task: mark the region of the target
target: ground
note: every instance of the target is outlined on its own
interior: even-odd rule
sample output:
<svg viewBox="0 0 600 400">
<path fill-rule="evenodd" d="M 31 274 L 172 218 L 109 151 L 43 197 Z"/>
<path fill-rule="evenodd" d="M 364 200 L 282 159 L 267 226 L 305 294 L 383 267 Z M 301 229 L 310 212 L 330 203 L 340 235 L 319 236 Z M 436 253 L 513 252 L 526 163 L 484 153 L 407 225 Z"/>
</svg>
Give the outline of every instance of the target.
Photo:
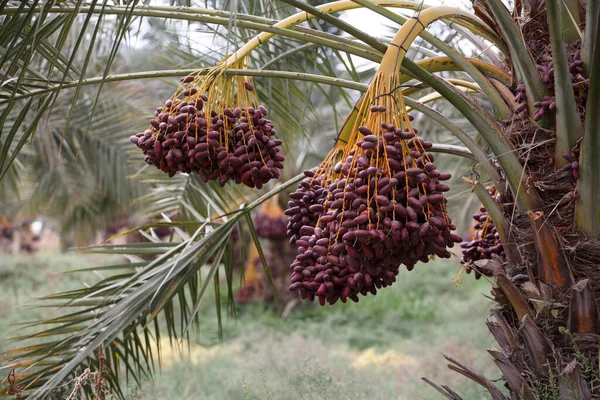
<svg viewBox="0 0 600 400">
<path fill-rule="evenodd" d="M 214 299 L 206 299 L 200 311 L 203 326 L 191 336 L 190 352 L 181 357 L 177 349 L 170 350 L 164 342 L 162 370 L 154 382 L 148 381 L 140 388 L 129 382 L 129 399 L 219 399 L 299 399 L 367 399 L 371 400 L 438 399 L 443 398 L 420 379 L 425 376 L 437 383 L 449 385 L 467 400 L 486 399 L 490 396 L 472 382 L 447 369 L 441 352 L 450 353 L 492 377 L 500 377 L 485 349 L 495 344 L 485 325 L 491 303 L 483 294 L 489 293 L 489 283 L 483 279 L 476 281 L 471 275 L 462 275 L 462 285 L 455 286 L 452 281 L 460 268 L 456 262 L 439 261 L 417 266 L 413 272 L 401 271 L 398 282 L 374 296 L 361 297 L 360 302 L 321 307 L 302 303 L 283 321 L 269 305 L 254 304 L 238 305 L 236 318 L 230 317 L 224 320 L 224 343 L 219 345 Z M 0 339 L 6 339 L 18 333 L 15 323 L 49 316 L 48 309 L 27 307 L 32 298 L 80 286 L 98 279 L 94 274 L 62 274 L 62 272 L 93 264 L 101 265 L 106 259 L 75 254 L 68 255 L 46 251 L 30 256 L 0 255 Z M 0 351 L 15 345 L 1 340 Z"/>
</svg>

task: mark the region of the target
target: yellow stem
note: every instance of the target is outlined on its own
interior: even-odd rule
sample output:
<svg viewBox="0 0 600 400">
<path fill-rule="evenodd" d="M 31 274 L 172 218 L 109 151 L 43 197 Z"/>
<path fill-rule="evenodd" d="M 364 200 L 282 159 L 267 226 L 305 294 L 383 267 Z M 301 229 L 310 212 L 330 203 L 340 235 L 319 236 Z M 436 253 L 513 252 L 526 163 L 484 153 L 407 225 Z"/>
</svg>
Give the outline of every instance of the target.
<svg viewBox="0 0 600 400">
<path fill-rule="evenodd" d="M 356 104 L 351 113 L 346 120 L 339 134 L 334 148 L 331 153 L 329 158 L 333 159 L 337 159 L 338 155 L 349 145 L 353 145 L 352 134 L 354 133 L 356 120 L 359 114 L 359 111 L 363 105 L 364 96 Z M 427 59 L 416 62 L 430 72 L 435 72 L 453 70 L 452 68 L 455 64 L 447 57 L 439 57 L 435 59 Z M 472 82 L 456 79 L 448 79 L 447 81 L 453 85 L 466 88 L 475 91 L 480 91 L 479 86 Z M 409 95 L 429 87 L 422 82 L 418 86 L 406 88 L 401 91 L 403 96 Z M 400 80 L 403 83 L 413 79 L 401 73 Z M 489 64 L 483 63 L 486 68 L 491 66 Z M 504 76 L 506 74 L 498 69 Z M 436 92 L 431 95 L 437 95 Z M 428 101 L 433 101 L 433 98 Z"/>
<path fill-rule="evenodd" d="M 479 92 L 481 91 L 480 87 L 476 83 L 468 81 L 457 79 L 447 79 L 446 81 L 456 86 L 463 87 L 469 89 L 474 92 Z M 403 88 L 402 93 L 404 96 L 408 96 L 425 89 L 429 87 L 428 85 L 422 83 L 411 87 Z M 435 95 L 436 94 L 441 97 L 436 91 Z"/>
<path fill-rule="evenodd" d="M 450 57 L 442 56 L 440 57 L 436 57 L 424 59 L 417 62 L 419 66 L 425 69 L 429 72 L 452 71 L 462 71 L 462 68 L 457 65 Z M 478 59 L 472 58 L 466 58 L 467 60 L 488 77 L 493 78 L 507 85 L 511 85 L 511 76 L 504 71 L 490 64 Z M 405 75 L 401 77 L 400 83 L 404 83 L 412 79 L 412 78 Z"/>
<path fill-rule="evenodd" d="M 351 136 L 354 130 L 355 125 L 361 108 L 364 100 L 364 95 L 357 102 L 349 116 L 347 118 L 339 134 L 334 147 L 332 150 L 330 155 L 335 158 L 339 152 L 344 150 L 348 144 Z"/>
<path fill-rule="evenodd" d="M 488 28 L 481 20 L 471 14 L 458 10 L 454 8 L 455 13 L 437 18 L 452 18 L 454 22 L 467 28 L 479 34 L 492 42 L 499 43 L 500 41 L 495 33 Z M 276 34 L 268 32 L 261 32 L 229 57 L 228 58 L 225 66 L 228 67 L 237 60 L 246 56 L 253 50 Z M 424 5 L 421 1 L 401 0 L 370 0 L 373 4 L 384 7 L 404 8 L 414 10 L 429 10 L 430 6 Z M 321 11 L 329 13 L 334 13 L 363 7 L 351 0 L 338 0 L 315 7 Z M 274 25 L 274 27 L 281 28 L 289 28 L 316 17 L 303 11 L 286 18 Z M 433 7 L 433 9 L 437 9 L 441 7 Z"/>
<path fill-rule="evenodd" d="M 412 43 L 428 25 L 440 19 L 446 18 L 449 19 L 465 19 L 473 17 L 470 14 L 455 7 L 440 6 L 425 9 L 417 13 L 417 15 L 409 18 L 396 34 L 390 45 L 396 47 L 395 51 L 390 51 L 386 52 L 379 69 L 386 74 L 394 74 L 399 68 L 405 55 Z"/>
<path fill-rule="evenodd" d="M 436 92 L 435 92 L 430 94 L 429 94 L 418 99 L 416 101 L 422 104 L 426 104 L 433 101 L 445 98 L 440 94 Z M 463 86 L 458 89 L 466 93 L 471 93 L 476 92 L 479 90 L 477 89 L 473 89 L 469 87 L 465 87 Z M 413 109 L 407 106 L 407 112 L 409 112 Z M 403 95 L 405 95 L 404 92 Z"/>
</svg>

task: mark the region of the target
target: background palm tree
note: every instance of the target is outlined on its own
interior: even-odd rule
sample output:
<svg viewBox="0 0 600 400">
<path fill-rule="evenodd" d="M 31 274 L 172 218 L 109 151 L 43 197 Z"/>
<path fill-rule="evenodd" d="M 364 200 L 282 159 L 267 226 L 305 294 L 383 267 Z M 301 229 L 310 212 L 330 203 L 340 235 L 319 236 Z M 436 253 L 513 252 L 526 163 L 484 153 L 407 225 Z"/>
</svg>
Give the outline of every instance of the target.
<svg viewBox="0 0 600 400">
<path fill-rule="evenodd" d="M 225 274 L 229 310 L 233 313 L 233 228 L 260 247 L 250 213 L 267 198 L 292 190 L 302 177 L 293 173 L 316 166 L 340 130 L 338 115 L 347 116 L 373 71 L 353 66 L 357 56 L 377 63 L 388 48 L 387 39 L 371 37 L 329 13 L 330 9 L 292 0 L 236 2 L 145 4 L 141 2 L 57 1 L 46 4 L 35 0 L 2 3 L 0 32 L 1 82 L 0 187 L 14 199 L 28 183 L 19 176 L 31 176 L 29 187 L 36 183 L 32 204 L 40 211 L 50 200 L 67 233 L 75 225 L 91 228 L 99 211 L 115 215 L 133 208 L 150 218 L 162 214 L 165 222 L 152 225 L 173 227 L 182 240 L 163 242 L 150 235 L 151 243 L 91 246 L 88 251 L 128 255 L 133 262 L 100 268 L 114 274 L 90 287 L 48 298 L 76 310 L 58 319 L 45 321 L 44 336 L 54 339 L 4 355 L 10 367 L 25 367 L 18 379 L 37 398 L 59 393 L 58 384 L 81 373 L 86 366 L 98 369 L 102 350 L 108 367 L 106 376 L 110 391 L 122 395 L 117 378 L 122 367 L 134 380 L 153 373 L 154 358 L 149 344 L 164 334 L 176 339 L 187 335 L 191 324 L 200 322 L 198 306 L 209 285 L 219 288 L 219 274 Z M 492 294 L 498 304 L 488 325 L 502 349 L 490 351 L 513 398 L 587 398 L 598 393 L 598 279 L 593 269 L 599 257 L 600 212 L 594 206 L 600 190 L 597 171 L 598 129 L 593 110 L 598 110 L 600 73 L 596 73 L 598 1 L 517 2 L 509 7 L 498 0 L 477 1 L 473 17 L 452 7 L 428 9 L 418 2 L 356 0 L 338 3 L 333 10 L 362 6 L 382 15 L 390 23 L 413 27 L 395 37 L 407 44 L 411 34 L 439 18 L 452 25 L 456 36 L 446 42 L 424 30 L 402 65 L 407 105 L 440 124 L 466 147 L 435 144 L 435 150 L 465 157 L 478 174 L 471 187 L 493 219 L 508 259 L 481 260 L 471 265 L 493 275 L 497 285 Z M 282 184 L 269 186 L 267 193 L 203 182 L 194 174 L 165 177 L 127 156 L 127 136 L 141 129 L 138 120 L 171 94 L 158 79 L 184 76 L 200 67 L 212 65 L 251 38 L 257 30 L 277 34 L 251 53 L 251 69 L 239 73 L 255 77 L 259 93 L 284 140 L 288 163 Z M 486 386 L 494 398 L 506 397 L 493 383 L 449 355 L 450 367 Z M 273 28 L 273 23 L 291 14 L 296 6 L 321 22 Z M 426 105 L 436 92 L 454 106 L 457 113 L 447 118 Z M 186 29 L 211 31 L 216 44 L 206 51 L 193 34 L 181 35 L 183 21 Z M 394 6 L 402 6 L 410 16 L 417 12 L 418 23 L 390 10 Z M 493 182 L 500 194 L 495 200 L 483 186 Z M 418 120 L 416 125 L 427 138 L 428 122 Z M 460 398 L 448 388 L 438 388 L 449 398 Z M 157 255 L 154 261 L 143 261 L 142 255 Z M 464 131 L 478 131 L 478 140 Z"/>
</svg>

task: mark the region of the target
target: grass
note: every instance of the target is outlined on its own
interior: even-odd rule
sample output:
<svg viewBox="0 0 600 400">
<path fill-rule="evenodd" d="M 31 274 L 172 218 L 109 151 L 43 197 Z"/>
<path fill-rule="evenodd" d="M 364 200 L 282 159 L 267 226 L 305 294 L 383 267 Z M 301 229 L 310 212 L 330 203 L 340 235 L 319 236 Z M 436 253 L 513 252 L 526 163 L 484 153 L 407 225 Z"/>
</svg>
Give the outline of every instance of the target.
<svg viewBox="0 0 600 400">
<path fill-rule="evenodd" d="M 419 379 L 425 376 L 437 383 L 448 384 L 466 400 L 488 398 L 487 393 L 470 381 L 448 370 L 440 352 L 449 352 L 495 379 L 499 375 L 486 351 L 494 343 L 484 324 L 491 303 L 482 295 L 489 292 L 489 284 L 484 280 L 477 281 L 471 276 L 463 276 L 463 285 L 456 287 L 452 282 L 459 268 L 456 263 L 444 261 L 437 261 L 426 265 L 420 265 L 413 272 L 401 271 L 399 282 L 373 296 L 361 297 L 360 302 L 321 307 L 303 303 L 294 309 L 286 320 L 281 320 L 269 305 L 259 304 L 237 305 L 235 317 L 225 318 L 223 324 L 224 344 L 219 344 L 213 298 L 206 298 L 200 311 L 203 323 L 191 338 L 190 353 L 182 357 L 179 351 L 163 345 L 162 371 L 153 382 L 145 382 L 142 388 L 129 385 L 129 398 L 142 400 L 159 399 L 289 399 L 293 400 L 326 399 L 440 399 L 440 395 Z M 0 338 L 5 339 L 15 334 L 15 323 L 49 316 L 47 309 L 24 307 L 30 298 L 75 288 L 99 278 L 91 274 L 60 274 L 65 271 L 86 265 L 103 263 L 107 258 L 49 253 L 43 253 L 32 256 L 1 256 L 0 261 Z M 2 341 L 0 349 L 9 349 L 13 344 Z"/>
</svg>

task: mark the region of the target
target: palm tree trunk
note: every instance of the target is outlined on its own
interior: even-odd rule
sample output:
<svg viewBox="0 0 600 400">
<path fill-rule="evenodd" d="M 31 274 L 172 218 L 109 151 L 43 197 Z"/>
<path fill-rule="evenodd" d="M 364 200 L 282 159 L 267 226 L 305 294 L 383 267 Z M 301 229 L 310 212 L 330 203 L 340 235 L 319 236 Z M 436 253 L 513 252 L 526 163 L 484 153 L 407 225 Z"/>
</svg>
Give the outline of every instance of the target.
<svg viewBox="0 0 600 400">
<path fill-rule="evenodd" d="M 530 179 L 522 183 L 526 190 L 537 192 L 542 202 L 540 207 L 530 210 L 518 209 L 511 195 L 497 196 L 497 201 L 510 227 L 511 242 L 515 244 L 521 257 L 521 262 L 497 258 L 472 262 L 472 266 L 481 273 L 493 275 L 494 285 L 491 294 L 495 303 L 488 326 L 498 345 L 488 350 L 503 377 L 503 382 L 510 395 L 498 394 L 496 386 L 461 362 L 448 356 L 449 367 L 470 378 L 487 389 L 493 398 L 512 399 L 588 399 L 600 396 L 599 356 L 600 332 L 600 316 L 597 303 L 600 296 L 600 275 L 597 271 L 600 258 L 600 239 L 586 235 L 575 227 L 575 211 L 578 195 L 580 139 L 567 154 L 554 157 L 557 146 L 569 141 L 568 149 L 574 144 L 586 114 L 589 77 L 584 74 L 581 58 L 582 40 L 565 42 L 554 24 L 559 17 L 552 14 L 555 10 L 538 2 L 529 2 L 535 6 L 521 20 L 528 22 L 520 27 L 525 47 L 535 58 L 538 72 L 550 95 L 536 103 L 531 117 L 524 106 L 516 108 L 512 120 L 499 122 L 505 135 L 515 148 L 522 164 L 526 166 Z M 574 106 L 564 98 L 573 98 L 579 114 L 574 121 L 564 114 L 569 112 L 564 105 Z M 451 389 L 429 383 L 448 398 L 459 398 Z M 568 76 L 555 77 L 556 66 L 563 66 Z M 516 92 L 518 101 L 525 99 L 523 85 Z M 567 53 L 553 58 L 553 51 L 560 51 L 562 45 Z M 496 7 L 503 7 L 498 0 L 485 2 Z M 479 12 L 490 11 L 480 5 Z M 575 135 L 571 141 L 568 134 Z"/>
</svg>

